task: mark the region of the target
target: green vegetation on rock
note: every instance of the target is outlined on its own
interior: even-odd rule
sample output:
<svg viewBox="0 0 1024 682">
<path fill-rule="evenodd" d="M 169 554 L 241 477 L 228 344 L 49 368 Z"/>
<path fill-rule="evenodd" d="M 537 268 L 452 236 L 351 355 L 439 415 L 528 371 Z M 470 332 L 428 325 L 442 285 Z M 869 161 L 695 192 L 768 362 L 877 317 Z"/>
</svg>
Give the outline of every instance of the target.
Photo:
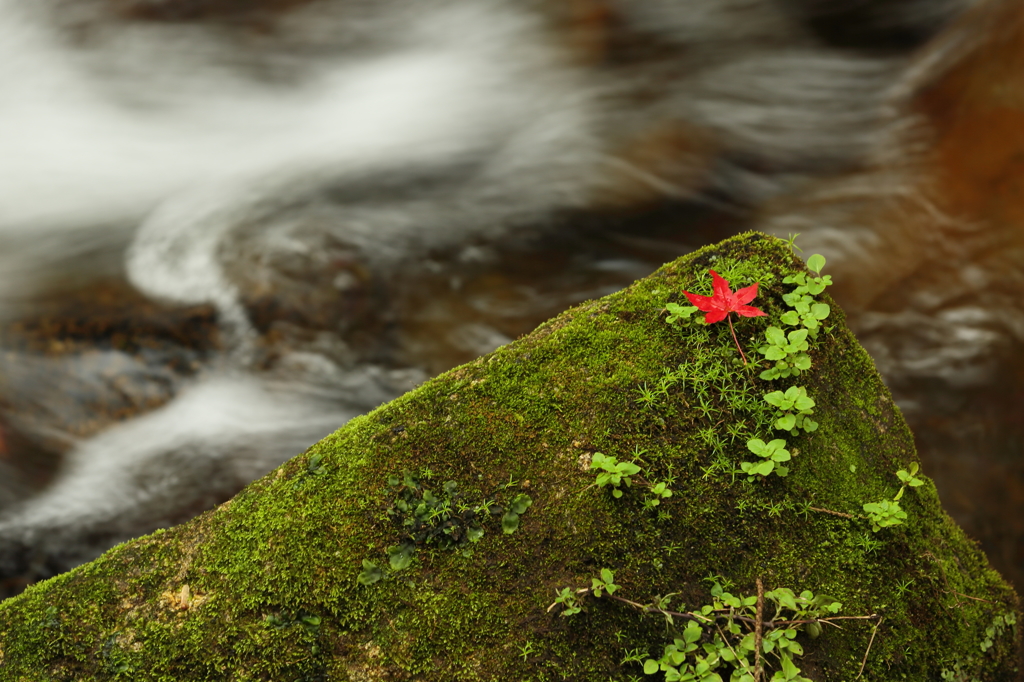
<svg viewBox="0 0 1024 682">
<path fill-rule="evenodd" d="M 746 633 L 757 587 L 791 612 L 812 614 L 802 632 L 763 636 L 799 655 L 799 675 L 813 681 L 1014 680 L 1020 643 L 1018 597 L 942 510 L 933 484 L 918 472 L 912 437 L 869 358 L 846 328 L 841 312 L 783 241 L 751 232 L 685 256 L 621 292 L 574 307 L 513 344 L 435 378 L 405 396 L 349 423 L 221 506 L 181 526 L 120 545 L 101 558 L 0 604 L 0 680 L 294 680 L 555 681 L 659 680 L 700 663 L 684 657 L 716 645 L 709 629 L 695 630 L 695 620 L 637 608 L 621 600 L 668 605 L 681 614 L 737 599 L 742 650 L 716 649 L 716 673 L 728 680 L 732 660 L 754 665 Z M 737 287 L 760 283 L 757 305 L 768 315 L 737 322 L 737 341 L 753 352 L 744 366 L 726 325 L 701 325 L 683 306 L 682 291 L 706 291 L 711 267 Z M 752 456 L 778 463 L 785 449 L 787 476 L 746 475 L 740 463 Z M 860 513 L 879 500 L 896 502 L 907 517 L 889 527 Z M 820 627 L 813 595 L 829 595 L 824 605 L 864 619 Z M 780 324 L 800 325 L 805 334 L 765 335 Z M 783 445 L 768 449 L 790 420 Z M 717 576 L 709 605 L 708 576 Z"/>
</svg>

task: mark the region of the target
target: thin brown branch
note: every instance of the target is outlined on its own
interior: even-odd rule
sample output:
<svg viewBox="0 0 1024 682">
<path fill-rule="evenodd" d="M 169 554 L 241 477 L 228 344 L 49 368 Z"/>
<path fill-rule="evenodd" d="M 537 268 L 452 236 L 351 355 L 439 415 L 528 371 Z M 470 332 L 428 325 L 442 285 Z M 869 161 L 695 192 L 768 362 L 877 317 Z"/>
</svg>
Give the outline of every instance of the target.
<svg viewBox="0 0 1024 682">
<path fill-rule="evenodd" d="M 757 619 L 735 614 L 732 609 L 719 609 L 711 612 L 715 618 L 693 613 L 676 612 L 659 608 L 652 605 L 645 605 L 616 595 L 608 594 L 609 598 L 629 605 L 645 613 L 656 613 L 686 620 L 695 620 L 699 622 L 710 623 L 718 619 L 730 619 L 747 624 L 753 628 L 757 627 Z M 776 621 L 762 621 L 762 628 L 771 629 L 792 625 L 808 624 L 816 622 L 834 625 L 833 620 L 868 620 L 878 618 L 877 614 L 862 616 L 835 616 L 817 619 L 786 620 Z M 587 589 L 579 592 L 588 592 L 591 590 Z"/>
<path fill-rule="evenodd" d="M 965 594 L 952 589 L 943 566 L 943 562 L 936 557 L 932 552 L 927 551 L 920 556 L 929 558 L 934 563 L 938 565 L 942 579 L 948 589 L 942 591 L 946 593 L 952 594 L 969 599 L 986 603 L 994 604 L 995 602 Z M 958 607 L 961 605 L 959 602 L 955 605 Z"/>
<path fill-rule="evenodd" d="M 755 659 L 754 682 L 762 682 L 763 674 L 763 666 L 761 658 L 763 618 L 764 602 L 764 593 L 763 584 L 761 578 L 756 578 L 757 595 L 755 623 Z"/>
<path fill-rule="evenodd" d="M 752 674 L 745 660 L 738 656 L 738 655 L 728 640 L 725 634 L 716 622 L 716 627 L 722 640 L 733 654 L 736 661 L 740 663 L 748 674 Z M 756 673 L 756 667 L 755 669 L 755 675 Z"/>
<path fill-rule="evenodd" d="M 945 590 L 944 592 L 950 593 L 969 599 L 973 600 L 987 603 L 991 604 L 995 604 L 996 602 L 972 596 L 953 590 Z"/>
<path fill-rule="evenodd" d="M 823 508 L 819 508 L 811 506 L 807 508 L 812 511 L 830 514 L 840 517 L 851 519 L 856 518 L 854 515 L 842 512 L 840 512 Z"/>
<path fill-rule="evenodd" d="M 860 679 L 863 673 L 870 650 L 877 631 L 884 618 L 880 617 L 873 628 L 871 636 L 861 664 L 857 679 Z"/>
<path fill-rule="evenodd" d="M 863 616 L 833 616 L 825 618 L 815 619 L 776 621 L 773 623 L 766 623 L 766 625 L 775 626 L 798 624 L 808 624 L 813 622 L 826 623 L 834 625 L 833 621 L 840 620 L 869 620 L 877 618 L 878 614 L 872 614 Z"/>
</svg>

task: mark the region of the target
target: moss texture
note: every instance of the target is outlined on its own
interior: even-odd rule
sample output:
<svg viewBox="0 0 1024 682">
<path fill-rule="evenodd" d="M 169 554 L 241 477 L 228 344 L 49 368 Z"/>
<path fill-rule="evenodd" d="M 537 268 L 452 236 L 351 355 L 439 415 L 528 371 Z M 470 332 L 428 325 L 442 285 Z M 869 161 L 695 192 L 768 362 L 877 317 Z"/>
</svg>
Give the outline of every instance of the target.
<svg viewBox="0 0 1024 682">
<path fill-rule="evenodd" d="M 942 509 L 931 481 L 905 493 L 906 523 L 873 533 L 867 520 L 811 510 L 807 506 L 856 515 L 864 503 L 892 497 L 900 485 L 894 474 L 916 460 L 912 437 L 869 358 L 850 333 L 836 305 L 811 352 L 815 366 L 798 380 L 766 382 L 739 366 L 726 323 L 705 327 L 695 336 L 665 323 L 664 306 L 687 290 L 707 292 L 707 269 L 731 273 L 733 288 L 760 281 L 759 305 L 770 317 L 739 320 L 736 331 L 751 357 L 765 330 L 784 310 L 782 277 L 804 267 L 782 241 L 751 232 L 685 256 L 621 292 L 571 309 L 514 343 L 447 373 L 344 427 L 244 490 L 231 501 L 183 525 L 120 545 L 97 560 L 0 603 L 0 680 L 522 680 L 625 680 L 644 677 L 637 663 L 620 664 L 627 650 L 642 649 L 657 657 L 669 638 L 662 618 L 642 615 L 623 604 L 590 598 L 584 612 L 567 619 L 546 610 L 559 587 L 586 587 L 603 567 L 614 569 L 621 595 L 642 602 L 672 591 L 692 609 L 708 601 L 706 575 L 722 575 L 748 595 L 759 576 L 767 586 L 827 593 L 843 603 L 843 615 L 881 614 L 861 680 L 947 680 L 1014 680 L 1020 643 L 1018 628 L 1006 628 L 983 653 L 986 627 L 999 615 L 1020 614 L 1019 599 Z M 387 479 L 408 472 L 436 491 L 453 480 L 470 500 L 494 499 L 501 506 L 523 491 L 534 500 L 514 534 L 503 533 L 498 515 L 487 521 L 482 540 L 461 549 L 421 548 L 412 566 L 370 586 L 357 582 L 365 558 L 383 566 L 402 534 L 385 513 L 395 497 Z M 795 454 L 789 477 L 749 482 L 729 470 L 752 456 L 743 443 L 756 427 L 759 397 L 791 383 L 804 385 L 816 401 L 817 432 L 787 439 Z M 804 644 L 803 674 L 817 681 L 857 679 L 874 628 L 869 621 L 849 621 Z M 587 465 L 594 451 L 630 460 L 637 452 L 649 477 L 675 476 L 674 494 L 653 513 L 642 508 L 643 489 L 634 485 L 620 500 L 596 486 Z M 708 379 L 705 410 L 698 409 L 700 376 L 674 385 L 652 405 L 638 400 L 640 386 L 655 386 L 665 371 L 699 358 L 729 367 L 733 380 Z"/>
</svg>

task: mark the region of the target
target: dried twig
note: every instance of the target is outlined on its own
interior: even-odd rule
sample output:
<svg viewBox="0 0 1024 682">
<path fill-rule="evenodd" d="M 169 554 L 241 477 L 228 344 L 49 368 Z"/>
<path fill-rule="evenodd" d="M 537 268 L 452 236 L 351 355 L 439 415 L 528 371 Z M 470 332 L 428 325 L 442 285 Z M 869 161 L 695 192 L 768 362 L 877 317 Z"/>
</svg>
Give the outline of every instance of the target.
<svg viewBox="0 0 1024 682">
<path fill-rule="evenodd" d="M 880 616 L 872 631 L 868 646 L 863 657 L 857 679 L 861 678 L 872 644 L 878 629 L 884 619 Z"/>
<path fill-rule="evenodd" d="M 693 613 L 688 613 L 665 610 L 651 605 L 646 605 L 615 595 L 607 594 L 608 598 L 627 604 L 645 613 L 656 613 L 686 620 L 695 620 L 700 622 L 709 623 L 716 619 L 729 619 L 740 622 L 756 629 L 757 619 L 735 614 L 732 609 L 719 609 L 711 612 L 715 618 Z M 861 616 L 831 616 L 826 618 L 771 621 L 762 621 L 762 628 L 771 629 L 793 625 L 798 625 L 814 623 L 827 623 L 831 625 L 836 625 L 831 621 L 842 620 L 868 620 L 878 618 L 877 614 Z M 590 592 L 589 588 L 578 592 Z"/>
<path fill-rule="evenodd" d="M 977 597 L 975 597 L 953 590 L 947 590 L 944 592 L 950 593 L 973 600 L 987 603 L 991 604 L 995 604 L 996 602 Z"/>
<path fill-rule="evenodd" d="M 725 634 L 717 623 L 715 625 L 722 640 L 732 653 L 736 661 L 740 663 L 748 674 L 751 674 L 751 671 L 743 658 L 739 657 L 735 650 L 729 642 Z"/>
<path fill-rule="evenodd" d="M 755 625 L 755 663 L 754 678 L 755 682 L 762 682 L 763 674 L 763 667 L 761 658 L 762 640 L 763 613 L 764 605 L 764 593 L 763 584 L 760 577 L 756 578 L 757 595 Z"/>
<path fill-rule="evenodd" d="M 823 508 L 819 508 L 811 506 L 806 507 L 812 511 L 830 514 L 840 517 L 851 519 L 856 518 L 854 515 L 842 512 L 840 512 Z"/>
</svg>

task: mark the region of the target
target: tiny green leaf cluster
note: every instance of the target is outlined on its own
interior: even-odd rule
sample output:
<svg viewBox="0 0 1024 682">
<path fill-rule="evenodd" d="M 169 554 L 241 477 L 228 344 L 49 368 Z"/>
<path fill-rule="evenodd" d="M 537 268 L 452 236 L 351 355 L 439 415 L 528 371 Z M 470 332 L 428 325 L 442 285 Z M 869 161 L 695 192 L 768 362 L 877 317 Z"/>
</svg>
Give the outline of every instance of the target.
<svg viewBox="0 0 1024 682">
<path fill-rule="evenodd" d="M 565 587 L 560 590 L 556 590 L 556 599 L 552 606 L 560 604 L 563 608 L 559 616 L 566 617 L 574 615 L 582 611 L 582 600 L 580 595 L 569 587 Z"/>
<path fill-rule="evenodd" d="M 612 496 L 619 499 L 623 494 L 621 488 L 622 484 L 628 487 L 632 485 L 632 477 L 641 471 L 641 467 L 632 462 L 625 461 L 619 462 L 615 456 L 607 456 L 600 452 L 596 452 L 592 455 L 590 469 L 599 471 L 596 481 L 598 487 L 612 486 Z"/>
<path fill-rule="evenodd" d="M 925 481 L 918 477 L 918 463 L 914 462 L 910 467 L 909 471 L 902 469 L 896 472 L 896 477 L 903 481 L 896 496 L 891 500 L 883 500 L 879 502 L 869 502 L 862 507 L 867 514 L 867 520 L 871 522 L 871 530 L 877 532 L 883 528 L 887 528 L 894 525 L 899 525 L 906 517 L 906 513 L 899 505 L 899 501 L 903 498 L 903 494 L 907 487 L 916 487 L 923 485 Z"/>
<path fill-rule="evenodd" d="M 775 361 L 775 366 L 761 372 L 760 378 L 766 380 L 795 376 L 811 368 L 811 357 L 805 352 L 810 348 L 807 339 L 809 332 L 808 328 L 791 331 L 787 334 L 780 328 L 775 326 L 770 326 L 765 332 L 766 344 L 761 346 L 756 350 L 770 361 Z"/>
<path fill-rule="evenodd" d="M 787 333 L 777 326 L 771 326 L 764 332 L 767 343 L 758 348 L 758 352 L 775 364 L 759 374 L 762 380 L 771 380 L 796 376 L 812 367 L 812 360 L 807 352 L 810 347 L 809 339 L 816 339 L 821 321 L 830 315 L 830 306 L 815 302 L 813 296 L 822 293 L 831 282 L 831 276 L 820 276 L 826 260 L 816 253 L 806 263 L 816 276 L 802 272 L 783 278 L 784 283 L 798 285 L 792 292 L 783 295 L 784 300 L 792 309 L 779 317 L 783 324 L 801 327 Z M 796 435 L 817 431 L 818 423 L 811 418 L 815 403 L 803 386 L 793 385 L 785 391 L 772 391 L 763 396 L 764 401 L 776 408 L 772 427 Z M 779 463 L 789 459 L 791 454 L 786 448 L 786 440 L 775 439 L 766 444 L 760 439 L 753 439 L 747 442 L 748 449 L 764 459 L 758 463 L 742 462 L 739 471 L 748 475 L 748 481 L 759 475 L 764 476 L 774 473 L 779 476 L 785 476 L 789 469 Z"/>
<path fill-rule="evenodd" d="M 766 443 L 758 437 L 747 441 L 747 448 L 753 453 L 763 459 L 755 463 L 743 461 L 740 465 L 742 473 L 748 474 L 748 480 L 754 480 L 754 475 L 767 476 L 774 472 L 777 476 L 784 477 L 788 474 L 789 469 L 781 463 L 791 460 L 791 454 L 785 447 L 787 442 L 782 439 L 775 439 Z"/>
<path fill-rule="evenodd" d="M 764 401 L 778 409 L 776 414 L 775 429 L 786 430 L 798 435 L 801 429 L 806 432 L 813 432 L 818 428 L 818 424 L 810 418 L 816 402 L 808 396 L 805 388 L 798 386 L 792 386 L 784 392 L 780 391 L 773 391 L 764 396 Z"/>
<path fill-rule="evenodd" d="M 611 595 L 619 589 L 619 585 L 614 584 L 614 574 L 612 570 L 602 567 L 599 578 L 592 578 L 592 584 L 591 591 L 596 597 L 600 598 L 604 591 Z"/>
<path fill-rule="evenodd" d="M 518 529 L 520 521 L 520 517 L 532 504 L 532 499 L 524 493 L 520 493 L 511 502 L 508 509 L 502 517 L 502 528 L 504 533 L 509 534 L 513 533 Z M 483 530 L 480 528 L 478 538 L 483 536 Z M 471 536 L 470 541 L 474 541 Z"/>
<path fill-rule="evenodd" d="M 314 453 L 309 458 L 305 469 L 296 477 L 292 483 L 292 489 L 299 489 L 307 479 L 316 476 L 322 476 L 326 471 L 323 461 L 323 455 L 319 453 Z"/>
<path fill-rule="evenodd" d="M 754 682 L 756 636 L 750 623 L 756 615 L 757 596 L 731 595 L 717 581 L 712 588 L 713 602 L 687 614 L 693 618 L 681 632 L 681 636 L 665 647 L 662 658 L 645 660 L 644 671 L 648 675 L 664 672 L 666 681 L 723 682 L 723 675 L 731 666 L 730 682 Z M 794 658 L 803 655 L 803 646 L 795 639 L 802 629 L 812 640 L 822 633 L 818 620 L 838 613 L 842 605 L 827 596 L 804 591 L 798 596 L 786 587 L 763 593 L 765 600 L 773 604 L 775 613 L 771 618 L 762 620 L 766 630 L 761 641 L 761 651 L 765 660 L 775 659 L 780 667 L 770 679 L 774 682 L 811 682 L 801 675 Z M 792 623 L 787 621 L 808 621 L 800 623 Z"/>
<path fill-rule="evenodd" d="M 997 640 L 1005 634 L 1008 628 L 1011 632 L 1011 639 L 1016 642 L 1016 615 L 1011 611 L 996 615 L 986 629 L 980 645 L 981 654 L 991 654 Z M 941 679 L 945 682 L 981 682 L 978 676 L 971 673 L 977 671 L 980 661 L 980 657 L 956 661 L 951 668 L 946 668 L 941 671 Z"/>
<path fill-rule="evenodd" d="M 1006 627 L 1014 628 L 1016 621 L 1016 615 L 1012 612 L 1008 612 L 1004 614 L 997 615 L 986 629 L 984 638 L 980 645 L 981 652 L 988 652 L 994 644 L 995 640 L 1001 637 L 1005 631 Z"/>
<path fill-rule="evenodd" d="M 786 333 L 780 327 L 770 326 L 765 333 L 767 343 L 757 349 L 767 360 L 775 362 L 775 366 L 761 372 L 760 377 L 766 380 L 796 376 L 810 368 L 811 360 L 806 352 L 809 347 L 808 338 L 815 339 L 821 324 L 830 314 L 830 307 L 826 304 L 815 301 L 814 297 L 832 283 L 830 275 L 821 276 L 820 272 L 825 264 L 825 258 L 818 253 L 808 259 L 807 266 L 816 276 L 801 272 L 785 277 L 783 283 L 798 285 L 790 292 L 783 295 L 783 301 L 793 309 L 781 315 L 780 320 L 783 324 L 802 328 Z"/>
<path fill-rule="evenodd" d="M 668 302 L 665 307 L 669 314 L 665 319 L 667 323 L 675 325 L 680 320 L 689 320 L 694 313 L 698 311 L 697 306 L 683 306 L 673 302 Z"/>
<path fill-rule="evenodd" d="M 882 500 L 878 502 L 864 504 L 863 509 L 867 514 L 872 526 L 872 531 L 877 532 L 882 528 L 894 526 L 902 524 L 907 515 L 902 509 L 898 501 Z"/>
<path fill-rule="evenodd" d="M 644 504 L 645 509 L 651 510 L 660 505 L 662 499 L 672 498 L 673 492 L 669 486 L 674 482 L 674 477 L 658 481 L 650 481 L 638 476 L 642 471 L 641 467 L 634 462 L 628 461 L 620 461 L 615 457 L 596 452 L 591 457 L 590 469 L 599 471 L 595 483 L 600 488 L 611 486 L 612 497 L 619 498 L 623 496 L 622 486 L 631 487 L 634 482 L 633 477 L 637 476 L 636 484 L 648 488 L 648 493 L 645 497 Z"/>
<path fill-rule="evenodd" d="M 793 310 L 783 314 L 781 320 L 786 324 L 792 326 L 802 325 L 813 334 L 817 332 L 821 322 L 829 316 L 830 308 L 827 304 L 816 302 L 813 297 L 823 292 L 826 287 L 832 284 L 831 275 L 820 276 L 820 272 L 825 263 L 824 257 L 819 254 L 814 254 L 808 260 L 806 266 L 818 276 L 808 277 L 806 273 L 801 272 L 784 278 L 783 283 L 799 285 L 791 292 L 784 295 L 783 299 Z"/>
<path fill-rule="evenodd" d="M 462 548 L 463 555 L 469 557 L 472 553 L 469 545 L 480 541 L 485 533 L 484 526 L 491 517 L 500 516 L 503 533 L 512 534 L 519 528 L 521 516 L 534 502 L 526 493 L 518 493 L 504 509 L 492 498 L 476 503 L 468 502 L 455 481 L 445 481 L 440 494 L 436 494 L 415 477 L 406 472 L 403 477 L 391 476 L 388 482 L 395 495 L 385 514 L 400 533 L 400 542 L 388 549 L 388 566 L 392 573 L 407 569 L 412 563 L 418 548 L 426 545 L 445 549 Z M 388 576 L 388 570 L 364 558 L 362 571 L 356 579 L 364 585 L 372 584 Z"/>
<path fill-rule="evenodd" d="M 895 498 L 897 500 L 901 499 L 906 487 L 917 487 L 922 485 L 924 481 L 916 477 L 919 468 L 917 463 L 911 463 L 909 470 L 897 470 L 897 476 L 904 484 L 900 489 Z"/>
<path fill-rule="evenodd" d="M 868 519 L 872 525 L 872 530 L 877 533 L 881 528 L 899 525 L 907 518 L 906 512 L 902 510 L 899 501 L 903 496 L 907 487 L 917 487 L 923 484 L 923 480 L 916 477 L 918 470 L 918 463 L 911 463 L 909 470 L 897 470 L 897 477 L 904 483 L 892 500 L 884 500 L 877 502 L 863 504 L 863 510 L 867 513 Z"/>
</svg>

